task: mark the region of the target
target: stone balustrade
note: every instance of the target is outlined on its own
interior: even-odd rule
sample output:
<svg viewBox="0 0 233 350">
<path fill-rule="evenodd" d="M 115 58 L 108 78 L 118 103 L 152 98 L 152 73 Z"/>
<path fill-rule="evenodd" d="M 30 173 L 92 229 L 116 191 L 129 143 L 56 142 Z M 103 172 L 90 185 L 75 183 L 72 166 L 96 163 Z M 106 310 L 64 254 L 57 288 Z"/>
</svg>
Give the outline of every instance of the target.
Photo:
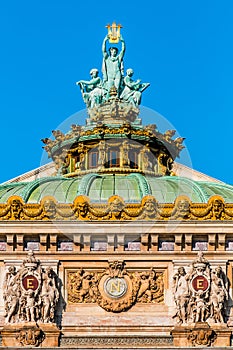
<svg viewBox="0 0 233 350">
<path fill-rule="evenodd" d="M 42 226 L 37 223 L 25 225 L 23 230 L 17 225 L 9 221 L 7 224 L 0 224 L 0 253 L 6 251 L 26 251 L 31 250 L 35 251 L 66 252 L 78 251 L 83 252 L 111 252 L 115 251 L 129 253 L 140 251 L 144 252 L 149 251 L 157 252 L 182 251 L 188 252 L 201 250 L 206 251 L 229 251 L 233 250 L 233 224 L 218 222 L 192 223 L 182 222 L 175 226 L 170 225 L 165 227 L 159 223 L 146 223 L 140 222 L 131 224 L 124 222 L 120 224 L 107 223 L 103 226 L 98 223 L 83 223 L 78 224 L 73 222 L 57 223 L 46 222 Z"/>
</svg>

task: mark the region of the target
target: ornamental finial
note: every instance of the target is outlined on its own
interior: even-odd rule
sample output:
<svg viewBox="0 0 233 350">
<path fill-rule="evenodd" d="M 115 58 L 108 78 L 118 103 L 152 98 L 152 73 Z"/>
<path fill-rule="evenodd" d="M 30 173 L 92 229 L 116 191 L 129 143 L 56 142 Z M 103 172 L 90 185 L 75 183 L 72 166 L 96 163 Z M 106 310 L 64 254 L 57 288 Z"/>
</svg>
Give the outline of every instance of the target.
<svg viewBox="0 0 233 350">
<path fill-rule="evenodd" d="M 118 43 L 120 39 L 120 29 L 122 28 L 121 24 L 116 25 L 116 24 L 114 21 L 111 26 L 109 23 L 106 27 L 108 30 L 108 35 L 110 44 L 111 43 Z"/>
</svg>

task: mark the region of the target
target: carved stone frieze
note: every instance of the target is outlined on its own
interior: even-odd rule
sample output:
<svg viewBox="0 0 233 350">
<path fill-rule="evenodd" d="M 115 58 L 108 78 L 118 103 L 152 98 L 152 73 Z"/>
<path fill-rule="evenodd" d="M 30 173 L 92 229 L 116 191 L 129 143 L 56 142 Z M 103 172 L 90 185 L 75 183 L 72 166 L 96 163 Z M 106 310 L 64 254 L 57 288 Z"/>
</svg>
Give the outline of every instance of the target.
<svg viewBox="0 0 233 350">
<path fill-rule="evenodd" d="M 137 347 L 146 347 L 152 348 L 160 346 L 170 346 L 173 344 L 173 340 L 171 336 L 158 336 L 160 337 L 144 336 L 141 337 L 137 336 L 133 336 L 128 337 L 124 336 L 119 337 L 115 336 L 101 337 L 61 337 L 61 346 L 82 346 L 94 348 L 107 348 L 111 347 L 118 348 L 123 346 L 128 348 Z"/>
<path fill-rule="evenodd" d="M 106 204 L 91 203 L 89 198 L 83 195 L 79 195 L 74 199 L 73 203 L 58 203 L 54 197 L 50 196 L 43 197 L 40 203 L 25 203 L 21 197 L 17 196 L 9 197 L 6 204 L 0 204 L 0 221 L 3 220 L 186 220 L 233 220 L 233 204 L 225 203 L 221 196 L 214 196 L 209 199 L 208 203 L 192 203 L 187 196 L 178 196 L 173 204 L 161 204 L 156 201 L 156 198 L 151 195 L 147 195 L 143 197 L 140 204 L 126 204 L 121 197 L 116 195 L 110 197 Z"/>
<path fill-rule="evenodd" d="M 123 261 L 109 261 L 109 267 L 102 271 L 90 271 L 82 269 L 82 268 L 75 271 L 69 271 L 67 275 L 68 303 L 72 304 L 85 303 L 96 303 L 104 309 L 113 312 L 119 312 L 128 310 L 133 305 L 136 303 L 163 303 L 164 299 L 164 271 L 157 271 L 153 268 L 147 271 L 130 271 L 126 270 Z"/>
</svg>

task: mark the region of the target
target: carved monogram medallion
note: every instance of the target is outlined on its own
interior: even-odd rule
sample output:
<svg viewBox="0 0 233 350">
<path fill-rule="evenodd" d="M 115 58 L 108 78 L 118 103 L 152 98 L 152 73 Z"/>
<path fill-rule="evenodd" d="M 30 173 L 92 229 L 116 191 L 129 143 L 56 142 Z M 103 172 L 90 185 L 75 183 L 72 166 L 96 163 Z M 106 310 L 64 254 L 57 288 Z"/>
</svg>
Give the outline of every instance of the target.
<svg viewBox="0 0 233 350">
<path fill-rule="evenodd" d="M 209 288 L 210 285 L 208 279 L 203 275 L 197 275 L 192 279 L 191 284 L 192 289 L 196 292 L 200 290 L 204 292 L 205 291 Z"/>
<path fill-rule="evenodd" d="M 82 269 L 68 272 L 67 276 L 68 304 L 85 303 L 96 303 L 105 310 L 111 312 L 119 312 L 126 311 L 136 303 L 162 303 L 164 300 L 164 272 L 160 271 L 156 271 L 152 268 L 146 271 L 135 272 L 126 270 L 124 261 L 117 260 L 119 261 L 108 261 L 109 266 L 103 271 L 90 271 Z"/>
<path fill-rule="evenodd" d="M 119 298 L 125 295 L 127 291 L 128 288 L 126 280 L 123 278 L 115 277 L 111 277 L 106 279 L 104 283 L 104 290 L 106 293 L 108 295 L 113 298 Z"/>
<path fill-rule="evenodd" d="M 109 275 L 105 275 L 100 279 L 99 286 L 99 297 L 98 302 L 101 307 L 108 311 L 117 312 L 125 311 L 131 307 L 136 300 L 137 294 L 138 283 L 136 279 L 131 279 L 127 274 L 124 269 L 124 276 L 109 277 Z"/>
<path fill-rule="evenodd" d="M 35 276 L 31 275 L 29 275 L 25 276 L 22 280 L 22 285 L 25 290 L 29 290 L 30 289 L 34 291 L 38 289 L 39 285 L 39 281 L 38 280 Z"/>
</svg>

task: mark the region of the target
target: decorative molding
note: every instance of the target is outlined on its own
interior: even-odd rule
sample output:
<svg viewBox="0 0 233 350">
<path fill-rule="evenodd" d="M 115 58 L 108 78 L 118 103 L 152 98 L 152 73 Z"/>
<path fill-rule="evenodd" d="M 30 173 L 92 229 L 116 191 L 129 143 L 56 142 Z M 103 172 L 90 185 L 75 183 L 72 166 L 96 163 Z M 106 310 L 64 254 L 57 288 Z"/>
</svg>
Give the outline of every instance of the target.
<svg viewBox="0 0 233 350">
<path fill-rule="evenodd" d="M 161 337 L 141 336 L 143 337 L 135 336 L 130 336 L 128 337 L 124 336 L 118 337 L 120 336 L 96 337 L 75 337 L 69 336 L 71 337 L 62 337 L 60 344 L 62 346 L 79 346 L 97 348 L 106 348 L 111 346 L 119 348 L 119 346 L 127 346 L 127 348 L 143 346 L 154 348 L 154 346 L 165 345 L 169 346 L 173 345 L 173 341 L 172 337 L 160 336 Z"/>
<path fill-rule="evenodd" d="M 40 203 L 25 203 L 21 197 L 17 196 L 12 196 L 8 198 L 7 203 L 0 205 L 0 220 L 79 220 L 91 221 L 96 220 L 147 220 L 177 220 L 181 221 L 200 220 L 233 220 L 233 204 L 225 203 L 223 197 L 216 195 L 211 197 L 207 203 L 192 203 L 190 199 L 186 196 L 178 196 L 173 204 L 159 204 L 153 195 L 147 195 L 143 197 L 140 204 L 135 204 L 125 203 L 121 197 L 116 195 L 110 197 L 106 204 L 91 203 L 89 198 L 83 195 L 79 195 L 74 199 L 73 203 L 58 203 L 54 197 L 50 196 L 43 197 Z"/>
</svg>

